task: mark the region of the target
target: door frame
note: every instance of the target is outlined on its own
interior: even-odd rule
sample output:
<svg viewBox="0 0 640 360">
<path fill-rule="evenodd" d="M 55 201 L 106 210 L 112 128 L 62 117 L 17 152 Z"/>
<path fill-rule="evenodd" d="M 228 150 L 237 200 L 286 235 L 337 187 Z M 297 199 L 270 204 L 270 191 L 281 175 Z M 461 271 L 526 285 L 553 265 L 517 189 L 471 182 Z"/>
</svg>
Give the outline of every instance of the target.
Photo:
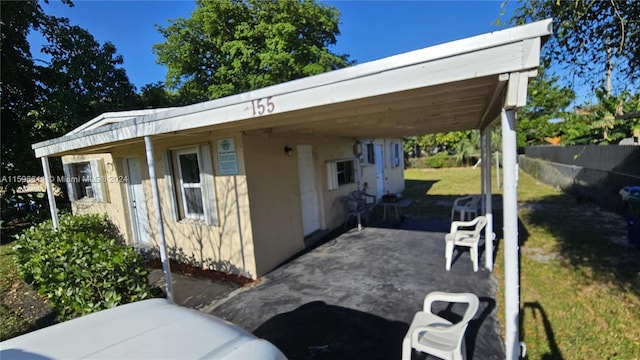
<svg viewBox="0 0 640 360">
<path fill-rule="evenodd" d="M 140 184 L 143 194 L 144 192 L 144 186 L 142 180 L 142 168 L 140 160 L 138 157 L 128 157 L 123 160 L 125 173 L 127 177 L 126 185 L 127 199 L 127 204 L 129 211 L 129 223 L 130 223 L 134 241 L 135 244 L 140 244 L 147 245 L 151 243 L 151 232 L 148 209 L 146 205 L 146 196 L 142 202 L 144 208 L 143 212 L 146 214 L 140 214 L 140 207 L 133 205 L 134 198 L 133 189 L 133 184 L 131 183 L 132 175 L 129 165 L 129 160 L 134 160 L 138 162 L 140 180 Z M 146 239 L 142 237 L 141 227 L 139 226 L 141 215 L 143 215 L 147 222 L 148 236 Z"/>
<path fill-rule="evenodd" d="M 376 193 L 377 199 L 381 199 L 385 192 L 386 180 L 385 182 L 384 153 L 384 144 L 374 143 L 374 154 L 376 178 Z"/>
<path fill-rule="evenodd" d="M 298 176 L 299 180 L 300 197 L 302 225 L 303 236 L 307 236 L 310 235 L 321 228 L 322 224 L 321 220 L 320 197 L 318 193 L 318 182 L 316 177 L 317 171 L 313 158 L 313 145 L 307 144 L 299 144 L 296 149 L 297 157 Z M 310 212 L 305 210 L 305 205 L 302 198 L 302 177 L 300 163 L 301 159 L 300 156 L 301 152 L 300 149 L 308 147 L 311 157 L 308 169 L 310 169 L 310 177 L 313 182 L 313 196 L 314 200 L 312 205 L 315 204 L 314 209 Z M 313 229 L 305 233 L 305 219 L 310 219 L 306 217 L 313 217 L 310 221 L 318 225 Z"/>
</svg>

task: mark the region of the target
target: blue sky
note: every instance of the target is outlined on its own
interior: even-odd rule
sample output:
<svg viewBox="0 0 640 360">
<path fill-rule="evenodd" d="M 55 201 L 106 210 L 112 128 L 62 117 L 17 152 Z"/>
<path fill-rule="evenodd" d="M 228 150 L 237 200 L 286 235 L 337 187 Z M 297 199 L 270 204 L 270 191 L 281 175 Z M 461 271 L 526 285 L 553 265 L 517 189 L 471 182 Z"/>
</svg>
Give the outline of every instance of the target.
<svg viewBox="0 0 640 360">
<path fill-rule="evenodd" d="M 327 4 L 337 7 L 342 13 L 340 29 L 341 33 L 332 51 L 341 54 L 349 54 L 350 58 L 360 63 L 466 37 L 494 31 L 500 29 L 493 23 L 500 17 L 501 1 L 326 1 Z M 152 51 L 152 45 L 165 40 L 157 31 L 155 25 L 167 26 L 169 18 L 188 17 L 195 6 L 195 1 L 97 1 L 75 0 L 72 8 L 53 0 L 48 4 L 41 4 L 47 14 L 69 18 L 71 23 L 87 29 L 99 42 L 111 41 L 124 58 L 124 66 L 131 82 L 139 89 L 146 84 L 164 80 L 166 69 L 155 62 L 156 58 Z M 40 39 L 30 35 L 34 58 L 43 58 L 38 52 Z M 505 21 L 509 16 L 502 16 Z"/>
</svg>

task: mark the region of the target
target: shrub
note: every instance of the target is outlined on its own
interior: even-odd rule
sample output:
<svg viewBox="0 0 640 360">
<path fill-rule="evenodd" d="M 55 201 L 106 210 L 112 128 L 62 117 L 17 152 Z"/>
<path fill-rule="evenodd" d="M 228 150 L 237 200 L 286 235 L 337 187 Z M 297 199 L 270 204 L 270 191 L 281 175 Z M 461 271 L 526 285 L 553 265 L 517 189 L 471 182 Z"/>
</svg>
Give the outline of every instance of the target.
<svg viewBox="0 0 640 360">
<path fill-rule="evenodd" d="M 118 244 L 113 232 L 113 227 L 105 216 L 93 215 L 74 216 L 66 215 L 60 218 L 58 231 L 54 230 L 51 219 L 25 230 L 17 239 L 14 249 L 19 270 L 26 282 L 31 283 L 38 292 L 49 300 L 62 319 L 66 319 L 123 304 L 151 297 L 147 279 L 147 271 L 140 255 L 131 248 Z"/>
<path fill-rule="evenodd" d="M 426 167 L 433 168 L 442 168 L 455 167 L 460 166 L 460 162 L 456 158 L 445 153 L 439 153 L 425 158 L 425 163 Z"/>
</svg>

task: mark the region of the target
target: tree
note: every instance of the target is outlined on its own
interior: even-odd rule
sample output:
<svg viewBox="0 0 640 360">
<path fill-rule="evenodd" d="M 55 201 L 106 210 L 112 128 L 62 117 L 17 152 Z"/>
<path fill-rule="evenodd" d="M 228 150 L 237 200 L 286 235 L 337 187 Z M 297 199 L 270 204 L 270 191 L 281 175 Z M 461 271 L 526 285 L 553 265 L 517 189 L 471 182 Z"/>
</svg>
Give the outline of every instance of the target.
<svg viewBox="0 0 640 360">
<path fill-rule="evenodd" d="M 210 1 L 198 0 L 190 18 L 175 18 L 167 28 L 158 27 L 159 32 L 165 37 L 165 42 L 154 45 L 153 49 L 157 56 L 157 62 L 168 67 L 166 83 L 170 89 L 178 89 L 180 94 L 191 98 L 193 102 L 217 98 L 271 85 L 336 69 L 349 65 L 348 56 L 332 54 L 327 47 L 335 43 L 338 33 L 339 11 L 333 7 L 317 4 L 311 0 L 297 1 L 229 0 Z"/>
<path fill-rule="evenodd" d="M 520 0 L 518 8 L 514 10 L 510 23 L 520 24 L 553 17 L 554 34 L 544 48 L 543 57 L 546 67 L 554 62 L 569 68 L 593 88 L 604 87 L 610 94 L 613 86 L 612 81 L 614 73 L 618 71 L 620 84 L 629 84 L 635 82 L 640 75 L 640 13 L 640 1 L 632 0 L 591 1 L 583 0 L 560 1 L 556 0 Z"/>
<path fill-rule="evenodd" d="M 4 175 L 20 174 L 20 165 L 33 162 L 29 144 L 24 139 L 28 139 L 30 125 L 22 126 L 21 121 L 29 110 L 36 97 L 37 91 L 34 63 L 27 38 L 30 29 L 39 27 L 44 17 L 42 10 L 36 1 L 0 1 L 1 29 L 0 61 L 1 65 L 0 86 L 0 105 L 2 169 Z"/>
<path fill-rule="evenodd" d="M 123 58 L 116 54 L 116 50 L 112 43 L 99 44 L 86 30 L 70 25 L 68 19 L 47 16 L 36 0 L 28 1 L 0 1 L 2 20 L 2 45 L 1 49 L 2 77 L 0 82 L 2 134 L 2 151 L 1 168 L 4 175 L 36 175 L 40 173 L 40 165 L 33 155 L 30 144 L 60 135 L 103 112 L 134 107 L 138 103 L 135 91 L 121 66 Z M 48 59 L 35 61 L 26 38 L 30 31 L 39 31 L 46 40 L 43 50 Z M 73 5 L 69 0 L 63 0 L 65 4 Z M 17 184 L 2 183 L 4 187 Z"/>
<path fill-rule="evenodd" d="M 110 42 L 99 44 L 88 31 L 77 26 L 72 26 L 66 18 L 49 17 L 41 32 L 48 43 L 42 47 L 42 52 L 51 58 L 42 66 L 36 66 L 37 78 L 42 88 L 36 107 L 29 113 L 35 120 L 35 129 L 41 131 L 40 135 L 46 138 L 62 135 L 103 112 L 129 109 L 135 106 L 137 101 L 134 86 L 130 83 L 122 64 L 124 59 L 117 52 L 116 47 Z"/>
<path fill-rule="evenodd" d="M 575 98 L 573 90 L 558 85 L 559 78 L 556 76 L 551 76 L 546 72 L 544 68 L 540 68 L 538 76 L 530 81 L 528 88 L 528 98 L 527 105 L 518 111 L 517 134 L 517 142 L 519 147 L 544 144 L 548 142 L 544 139 L 556 137 L 561 134 L 562 124 L 567 118 L 568 114 L 565 110 Z"/>
</svg>

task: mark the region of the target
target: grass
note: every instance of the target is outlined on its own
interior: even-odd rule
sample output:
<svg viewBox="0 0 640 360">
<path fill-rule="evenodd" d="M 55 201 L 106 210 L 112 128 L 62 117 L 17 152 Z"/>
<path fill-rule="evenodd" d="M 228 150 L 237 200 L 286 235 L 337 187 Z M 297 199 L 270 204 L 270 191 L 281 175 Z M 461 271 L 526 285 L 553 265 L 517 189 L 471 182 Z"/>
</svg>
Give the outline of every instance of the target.
<svg viewBox="0 0 640 360">
<path fill-rule="evenodd" d="M 51 306 L 41 296 L 22 280 L 14 260 L 13 244 L 8 236 L 3 236 L 4 238 L 0 246 L 0 341 L 4 340 L 44 327 L 51 325 L 57 321 L 56 316 Z M 3 234 L 6 228 L 3 228 Z"/>
<path fill-rule="evenodd" d="M 519 209 L 521 253 L 521 319 L 520 337 L 527 345 L 529 359 L 580 359 L 595 358 L 618 359 L 640 359 L 640 254 L 622 244 L 626 240 L 625 223 L 621 217 L 598 209 L 593 204 L 579 203 L 572 197 L 553 188 L 539 183 L 528 175 L 520 173 L 519 190 Z M 456 196 L 480 192 L 480 170 L 467 168 L 434 170 L 407 170 L 405 176 L 407 180 L 405 196 L 416 199 L 410 210 L 417 215 L 449 219 L 451 203 Z M 495 230 L 502 228 L 501 192 L 493 183 Z M 504 284 L 503 252 L 498 241 L 495 274 L 499 284 Z M 501 286 L 496 298 L 500 320 L 504 324 L 503 302 L 504 290 Z"/>
<path fill-rule="evenodd" d="M 28 323 L 15 310 L 8 306 L 5 301 L 5 297 L 12 289 L 16 281 L 19 281 L 19 277 L 12 253 L 11 244 L 2 244 L 0 247 L 0 275 L 0 294 L 2 297 L 2 301 L 0 304 L 0 339 L 3 340 L 24 332 L 28 327 Z"/>
</svg>

